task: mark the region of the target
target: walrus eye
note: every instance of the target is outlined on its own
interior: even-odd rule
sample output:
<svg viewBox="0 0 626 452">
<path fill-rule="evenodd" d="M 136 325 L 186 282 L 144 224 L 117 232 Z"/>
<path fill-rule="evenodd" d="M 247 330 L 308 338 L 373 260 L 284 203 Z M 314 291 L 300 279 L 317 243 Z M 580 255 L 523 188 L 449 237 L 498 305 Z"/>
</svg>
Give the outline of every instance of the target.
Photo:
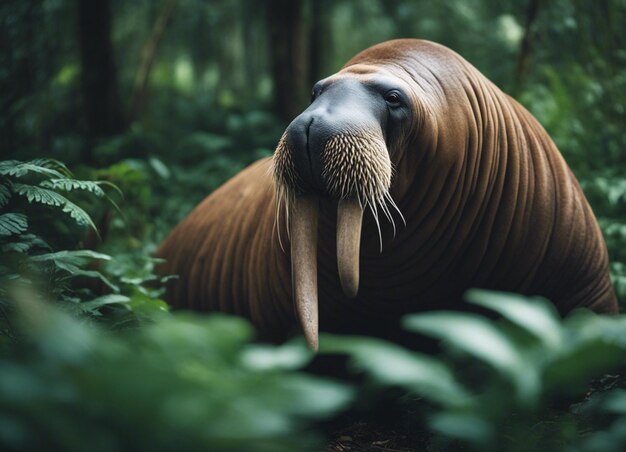
<svg viewBox="0 0 626 452">
<path fill-rule="evenodd" d="M 399 106 L 401 98 L 399 93 L 396 91 L 389 91 L 385 96 L 385 101 L 391 106 Z"/>
<path fill-rule="evenodd" d="M 319 95 L 321 91 L 321 88 L 320 81 L 313 86 L 311 93 L 311 102 L 313 102 Z"/>
</svg>

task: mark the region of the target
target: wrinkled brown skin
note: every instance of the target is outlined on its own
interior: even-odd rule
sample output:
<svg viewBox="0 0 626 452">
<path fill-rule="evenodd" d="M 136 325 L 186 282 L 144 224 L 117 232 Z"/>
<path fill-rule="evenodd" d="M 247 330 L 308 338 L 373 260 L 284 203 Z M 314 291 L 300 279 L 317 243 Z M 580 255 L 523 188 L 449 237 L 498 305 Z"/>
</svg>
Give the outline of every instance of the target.
<svg viewBox="0 0 626 452">
<path fill-rule="evenodd" d="M 617 313 L 616 298 L 610 282 L 606 247 L 594 215 L 575 178 L 548 134 L 524 107 L 498 89 L 463 58 L 443 46 L 420 40 L 395 40 L 369 48 L 351 59 L 339 74 L 350 77 L 373 71 L 386 71 L 411 87 L 416 116 L 397 155 L 392 154 L 395 170 L 391 193 L 408 223 L 400 226 L 394 239 L 390 225 L 383 222 L 383 251 L 379 250 L 378 236 L 370 213 L 364 215 L 358 296 L 350 300 L 341 290 L 336 260 L 336 201 L 324 201 L 320 210 L 318 248 L 319 318 L 320 330 L 380 334 L 393 338 L 399 315 L 433 309 L 466 309 L 461 295 L 469 288 L 476 287 L 544 296 L 552 301 L 562 315 L 580 306 L 601 313 Z M 168 287 L 167 300 L 176 307 L 232 313 L 250 318 L 266 339 L 282 339 L 299 330 L 292 299 L 289 244 L 283 217 L 280 224 L 283 252 L 275 226 L 276 208 L 270 158 L 252 164 L 204 200 L 165 240 L 156 254 L 168 260 L 160 272 L 181 276 Z"/>
</svg>

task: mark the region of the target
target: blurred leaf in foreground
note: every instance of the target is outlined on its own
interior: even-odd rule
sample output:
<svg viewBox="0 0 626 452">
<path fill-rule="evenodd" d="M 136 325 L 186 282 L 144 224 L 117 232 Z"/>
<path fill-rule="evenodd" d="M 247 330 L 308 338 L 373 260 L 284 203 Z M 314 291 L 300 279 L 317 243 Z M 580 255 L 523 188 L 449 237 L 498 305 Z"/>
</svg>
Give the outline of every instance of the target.
<svg viewBox="0 0 626 452">
<path fill-rule="evenodd" d="M 261 353 L 258 346 L 250 347 L 251 328 L 245 320 L 223 316 L 163 315 L 147 325 L 115 335 L 103 332 L 94 325 L 82 322 L 29 296 L 21 296 L 17 305 L 21 343 L 4 351 L 0 359 L 0 447 L 4 450 L 217 450 L 266 451 L 318 450 L 320 438 L 311 427 L 311 420 L 327 418 L 344 408 L 352 397 L 351 391 L 343 385 L 286 369 L 297 368 L 304 362 L 297 348 L 265 347 Z M 272 365 L 258 365 L 261 361 Z"/>
</svg>

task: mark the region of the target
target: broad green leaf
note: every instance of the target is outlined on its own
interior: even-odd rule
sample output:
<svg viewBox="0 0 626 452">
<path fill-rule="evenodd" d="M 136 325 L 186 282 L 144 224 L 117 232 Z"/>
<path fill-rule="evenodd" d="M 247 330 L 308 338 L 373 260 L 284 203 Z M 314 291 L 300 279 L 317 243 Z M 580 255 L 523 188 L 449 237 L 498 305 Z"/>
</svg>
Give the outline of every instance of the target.
<svg viewBox="0 0 626 452">
<path fill-rule="evenodd" d="M 100 280 L 115 293 L 119 293 L 121 289 L 117 285 L 111 282 L 105 275 L 98 271 L 94 270 L 87 270 L 79 268 L 66 264 L 57 264 L 58 267 L 67 271 L 69 274 L 62 279 L 66 280 L 81 276 L 99 279 Z"/>
<path fill-rule="evenodd" d="M 290 407 L 289 411 L 295 415 L 319 417 L 324 417 L 346 407 L 352 399 L 355 391 L 345 385 L 326 380 L 322 380 L 311 376 L 292 374 L 281 385 L 281 391 L 284 391 L 288 397 Z"/>
<path fill-rule="evenodd" d="M 19 234 L 27 230 L 28 226 L 27 218 L 24 214 L 16 213 L 9 213 L 0 215 L 0 236 L 9 236 Z"/>
<path fill-rule="evenodd" d="M 126 303 L 130 302 L 130 298 L 124 295 L 114 294 L 108 294 L 94 299 L 86 302 L 82 302 L 77 305 L 77 308 L 84 312 L 98 311 L 101 307 L 108 305 Z"/>
<path fill-rule="evenodd" d="M 404 318 L 403 323 L 408 330 L 428 335 L 440 339 L 456 348 L 489 364 L 502 374 L 508 377 L 517 389 L 519 400 L 530 403 L 534 403 L 540 391 L 539 369 L 535 368 L 535 364 L 524 356 L 522 352 L 510 338 L 490 321 L 480 316 L 473 314 L 448 311 L 439 311 L 410 315 Z"/>
<path fill-rule="evenodd" d="M 280 346 L 258 345 L 253 345 L 246 349 L 242 354 L 242 363 L 248 368 L 260 370 L 274 370 L 281 369 L 286 370 L 299 369 L 312 360 L 313 354 L 303 341 L 291 341 Z"/>
<path fill-rule="evenodd" d="M 446 436 L 460 439 L 480 444 L 488 443 L 494 437 L 494 426 L 487 421 L 476 414 L 468 413 L 459 413 L 443 412 L 437 414 L 430 419 L 429 424 L 435 430 Z"/>
<path fill-rule="evenodd" d="M 610 392 L 607 396 L 605 401 L 603 405 L 603 409 L 610 412 L 623 415 L 626 415 L 626 390 L 622 389 L 617 389 Z"/>
<path fill-rule="evenodd" d="M 56 261 L 71 262 L 76 264 L 82 263 L 87 259 L 111 260 L 112 256 L 90 250 L 64 250 L 57 252 L 43 254 L 31 257 L 31 260 L 38 262 L 49 261 Z"/>
<path fill-rule="evenodd" d="M 466 299 L 472 303 L 496 311 L 507 319 L 534 335 L 550 347 L 558 347 L 563 339 L 558 314 L 552 305 L 546 299 L 530 298 L 515 294 L 472 289 L 466 293 Z"/>
<path fill-rule="evenodd" d="M 597 339 L 573 344 L 569 349 L 565 350 L 558 356 L 554 357 L 544 370 L 544 376 L 545 386 L 553 392 L 564 394 L 582 396 L 587 391 L 590 380 L 600 377 L 604 374 L 618 370 L 623 367 L 626 360 L 626 349 L 617 346 L 597 338 Z"/>
<path fill-rule="evenodd" d="M 169 168 L 159 159 L 155 157 L 151 157 L 148 161 L 153 170 L 157 173 L 157 175 L 163 179 L 169 179 L 171 175 Z"/>
<path fill-rule="evenodd" d="M 80 267 L 85 266 L 89 259 L 110 260 L 111 256 L 89 250 L 77 250 L 69 251 L 65 250 L 59 252 L 42 254 L 30 257 L 30 261 L 36 263 L 47 262 L 51 262 L 59 269 L 67 272 L 67 276 L 63 279 L 68 279 L 80 276 L 95 278 L 99 279 L 116 293 L 120 290 L 118 286 L 114 284 L 105 276 L 101 272 L 94 270 L 86 270 Z"/>
<path fill-rule="evenodd" d="M 344 353 L 349 355 L 353 364 L 381 383 L 388 385 L 397 385 L 413 391 L 426 398 L 448 406 L 465 406 L 471 403 L 468 393 L 455 379 L 450 369 L 441 362 L 425 355 L 414 353 L 393 344 L 375 338 L 321 334 L 320 339 L 320 353 Z"/>
<path fill-rule="evenodd" d="M 564 322 L 564 326 L 567 333 L 571 336 L 570 341 L 574 339 L 578 342 L 600 340 L 609 344 L 614 344 L 626 350 L 626 315 L 615 316 L 599 315 L 587 310 L 579 310 L 571 314 Z"/>
</svg>

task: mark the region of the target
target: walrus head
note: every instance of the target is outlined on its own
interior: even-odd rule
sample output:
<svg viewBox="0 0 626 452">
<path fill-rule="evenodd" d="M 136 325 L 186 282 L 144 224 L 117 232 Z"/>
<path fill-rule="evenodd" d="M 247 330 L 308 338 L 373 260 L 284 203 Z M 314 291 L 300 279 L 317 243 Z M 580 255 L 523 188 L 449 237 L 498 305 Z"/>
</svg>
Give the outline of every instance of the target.
<svg viewBox="0 0 626 452">
<path fill-rule="evenodd" d="M 274 178 L 277 189 L 278 209 L 286 207 L 291 247 L 293 292 L 297 311 L 308 343 L 315 350 L 318 344 L 317 237 L 319 198 L 329 198 L 337 201 L 337 261 L 341 285 L 347 297 L 356 297 L 359 284 L 359 252 L 364 209 L 370 208 L 378 226 L 378 211 L 393 223 L 390 206 L 399 212 L 390 193 L 394 177 L 394 165 L 401 157 L 416 118 L 416 97 L 410 83 L 397 73 L 397 68 L 387 67 L 383 64 L 372 64 L 363 52 L 348 62 L 340 72 L 316 83 L 312 91 L 312 102 L 308 108 L 291 122 L 280 140 L 274 155 Z"/>
</svg>

